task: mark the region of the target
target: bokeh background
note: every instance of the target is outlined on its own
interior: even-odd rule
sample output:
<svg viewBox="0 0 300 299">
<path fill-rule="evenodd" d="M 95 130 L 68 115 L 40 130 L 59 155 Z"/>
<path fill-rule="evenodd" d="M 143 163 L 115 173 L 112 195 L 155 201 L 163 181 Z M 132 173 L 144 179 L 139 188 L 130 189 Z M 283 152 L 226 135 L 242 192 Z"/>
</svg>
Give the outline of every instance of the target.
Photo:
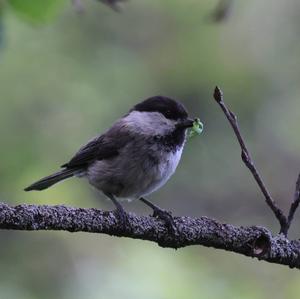
<svg viewBox="0 0 300 299">
<path fill-rule="evenodd" d="M 285 210 L 289 207 L 300 166 L 300 144 L 299 131 L 300 109 L 300 2 L 295 0 L 277 0 L 227 1 L 225 11 L 218 11 L 218 1 L 174 0 L 131 0 L 122 4 L 122 12 L 118 13 L 102 3 L 91 0 L 81 0 L 85 12 L 78 12 L 79 7 L 66 0 L 14 0 L 1 1 L 0 27 L 0 200 L 12 204 L 62 204 L 81 207 L 95 207 L 112 210 L 112 205 L 101 194 L 97 194 L 84 180 L 74 179 L 40 193 L 24 193 L 23 188 L 35 180 L 54 171 L 91 137 L 106 129 L 117 118 L 123 115 L 132 105 L 149 96 L 160 94 L 180 99 L 194 116 L 199 116 L 206 126 L 202 135 L 189 141 L 175 176 L 158 192 L 150 198 L 164 208 L 171 209 L 175 215 L 206 216 L 237 225 L 263 225 L 277 233 L 278 225 L 249 172 L 241 161 L 239 148 L 227 121 L 212 97 L 214 86 L 218 85 L 224 90 L 226 102 L 239 117 L 240 126 L 257 165 L 278 204 Z M 89 299 L 141 298 L 146 299 L 274 298 L 300 298 L 300 272 L 230 253 L 198 246 L 177 250 L 163 249 L 150 242 L 83 233 L 51 232 L 22 232 L 0 231 L 0 299 L 36 299 L 40 298 Z M 149 214 L 149 209 L 138 202 L 125 203 L 126 209 L 141 214 Z M 290 232 L 290 238 L 300 238 L 299 212 Z"/>
</svg>

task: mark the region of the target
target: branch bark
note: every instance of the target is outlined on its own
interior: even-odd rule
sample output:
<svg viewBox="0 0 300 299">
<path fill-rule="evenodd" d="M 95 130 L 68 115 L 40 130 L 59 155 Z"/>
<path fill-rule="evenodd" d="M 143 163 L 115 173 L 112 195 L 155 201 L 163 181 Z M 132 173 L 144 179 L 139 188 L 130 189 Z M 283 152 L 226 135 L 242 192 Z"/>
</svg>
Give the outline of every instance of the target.
<svg viewBox="0 0 300 299">
<path fill-rule="evenodd" d="M 296 185 L 293 202 L 292 201 L 288 215 L 287 222 L 286 226 L 282 232 L 283 234 L 287 235 L 289 229 L 294 217 L 296 211 L 299 205 L 300 201 L 300 175 L 299 173 L 298 178 L 296 184 Z"/>
<path fill-rule="evenodd" d="M 290 241 L 282 235 L 272 236 L 271 232 L 265 228 L 256 226 L 246 227 L 238 227 L 231 225 L 221 223 L 213 219 L 205 217 L 196 218 L 186 217 L 173 217 L 178 229 L 176 236 L 170 233 L 162 221 L 151 216 L 140 216 L 130 213 L 128 215 L 128 221 L 125 227 L 120 227 L 117 218 L 113 212 L 91 209 L 76 208 L 59 205 L 57 206 L 35 205 L 26 205 L 10 206 L 0 202 L 0 229 L 23 230 L 29 231 L 40 230 L 51 230 L 75 232 L 80 232 L 99 233 L 122 237 L 152 241 L 163 247 L 175 248 L 175 249 L 192 245 L 201 245 L 230 251 L 252 257 L 272 263 L 287 265 L 292 268 L 296 268 L 300 269 L 300 242 L 296 240 Z"/>
</svg>

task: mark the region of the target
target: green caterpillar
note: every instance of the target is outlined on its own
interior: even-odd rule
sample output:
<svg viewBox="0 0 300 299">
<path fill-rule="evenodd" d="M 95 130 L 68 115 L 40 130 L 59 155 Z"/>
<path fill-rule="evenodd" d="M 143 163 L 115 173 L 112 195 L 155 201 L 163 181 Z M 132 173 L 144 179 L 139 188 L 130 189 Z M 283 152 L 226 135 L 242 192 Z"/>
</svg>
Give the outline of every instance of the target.
<svg viewBox="0 0 300 299">
<path fill-rule="evenodd" d="M 202 133 L 203 129 L 203 124 L 200 120 L 199 118 L 195 118 L 194 123 L 193 121 L 193 126 L 190 131 L 188 137 L 191 138 L 197 135 L 200 135 Z"/>
</svg>

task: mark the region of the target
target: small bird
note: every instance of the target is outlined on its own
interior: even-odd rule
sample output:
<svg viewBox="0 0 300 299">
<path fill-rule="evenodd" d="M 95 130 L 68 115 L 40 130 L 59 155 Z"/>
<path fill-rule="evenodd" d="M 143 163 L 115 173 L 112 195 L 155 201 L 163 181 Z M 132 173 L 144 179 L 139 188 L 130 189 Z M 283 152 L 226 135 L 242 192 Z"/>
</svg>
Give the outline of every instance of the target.
<svg viewBox="0 0 300 299">
<path fill-rule="evenodd" d="M 127 214 L 118 200 L 123 199 L 133 200 L 138 199 L 153 209 L 153 215 L 164 220 L 168 227 L 173 227 L 174 223 L 171 214 L 144 198 L 164 185 L 175 171 L 181 157 L 186 138 L 187 129 L 193 127 L 194 120 L 189 118 L 187 111 L 181 103 L 170 98 L 162 96 L 153 96 L 137 104 L 124 116 L 115 122 L 106 132 L 93 138 L 76 153 L 71 160 L 61 166 L 62 170 L 43 178 L 24 189 L 26 191 L 46 189 L 55 184 L 70 177 L 86 177 L 89 183 L 97 189 L 101 191 L 117 206 L 115 211 L 121 224 L 125 224 Z"/>
</svg>

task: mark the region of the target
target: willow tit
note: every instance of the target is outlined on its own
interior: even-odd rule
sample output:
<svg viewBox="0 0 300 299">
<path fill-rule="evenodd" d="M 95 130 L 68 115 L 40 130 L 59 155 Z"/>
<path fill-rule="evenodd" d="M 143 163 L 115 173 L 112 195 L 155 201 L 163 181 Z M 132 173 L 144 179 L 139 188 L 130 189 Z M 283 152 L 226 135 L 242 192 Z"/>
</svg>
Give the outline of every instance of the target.
<svg viewBox="0 0 300 299">
<path fill-rule="evenodd" d="M 61 170 L 34 183 L 25 189 L 25 191 L 38 190 L 43 190 L 61 181 L 74 176 L 81 177 L 86 177 L 90 184 L 110 198 L 116 207 L 116 211 L 120 221 L 124 224 L 126 213 L 117 199 L 139 199 L 153 209 L 154 215 L 164 219 L 168 225 L 171 225 L 173 218 L 167 211 L 163 210 L 143 197 L 155 191 L 164 185 L 175 171 L 180 159 L 185 142 L 187 129 L 193 126 L 194 120 L 190 119 L 184 106 L 175 100 L 162 96 L 154 96 L 143 101 L 135 106 L 124 116 L 115 122 L 104 134 L 96 136 L 80 149 L 70 161 L 63 165 Z"/>
</svg>

